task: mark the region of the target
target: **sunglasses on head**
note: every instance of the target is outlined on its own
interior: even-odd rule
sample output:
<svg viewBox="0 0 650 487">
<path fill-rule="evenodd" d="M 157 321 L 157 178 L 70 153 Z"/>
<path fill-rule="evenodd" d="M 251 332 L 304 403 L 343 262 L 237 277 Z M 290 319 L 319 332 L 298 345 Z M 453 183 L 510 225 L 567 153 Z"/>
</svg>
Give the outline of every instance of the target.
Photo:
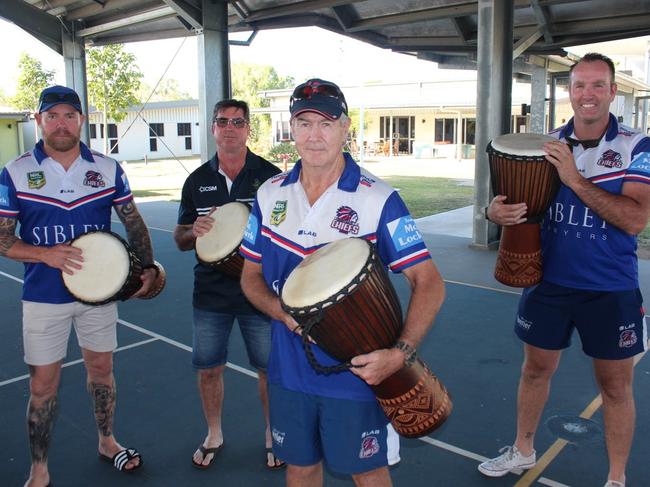
<svg viewBox="0 0 650 487">
<path fill-rule="evenodd" d="M 298 86 L 293 92 L 292 99 L 297 100 L 311 99 L 312 95 L 318 95 L 344 99 L 343 94 L 337 86 L 326 83 L 321 83 L 319 84 L 306 84 Z"/>
<path fill-rule="evenodd" d="M 80 103 L 79 97 L 73 93 L 47 93 L 42 96 L 41 103 L 54 103 L 61 102 L 70 104 L 75 105 L 79 105 Z"/>
<path fill-rule="evenodd" d="M 239 117 L 237 118 L 216 117 L 213 121 L 218 127 L 222 128 L 227 127 L 230 123 L 235 128 L 242 128 L 246 126 L 248 122 L 243 118 Z"/>
</svg>

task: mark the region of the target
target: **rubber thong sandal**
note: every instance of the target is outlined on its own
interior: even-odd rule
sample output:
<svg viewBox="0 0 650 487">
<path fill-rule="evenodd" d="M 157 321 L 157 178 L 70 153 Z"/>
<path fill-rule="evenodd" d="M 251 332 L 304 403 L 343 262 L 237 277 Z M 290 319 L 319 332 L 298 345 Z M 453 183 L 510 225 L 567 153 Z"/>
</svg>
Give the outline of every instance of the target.
<svg viewBox="0 0 650 487">
<path fill-rule="evenodd" d="M 217 454 L 221 449 L 223 447 L 223 443 L 217 447 L 211 448 L 205 448 L 202 443 L 198 448 L 202 455 L 201 463 L 197 463 L 192 456 L 192 464 L 197 468 L 202 469 L 206 469 L 211 466 Z M 214 454 L 210 460 L 206 465 L 202 463 L 205 459 L 208 454 Z"/>
<path fill-rule="evenodd" d="M 112 458 L 99 452 L 99 457 L 103 460 L 110 463 L 119 471 L 129 473 L 139 469 L 143 464 L 143 460 L 139 452 L 131 447 L 117 452 Z M 137 458 L 139 459 L 138 464 L 129 469 L 125 468 L 128 462 Z"/>
<path fill-rule="evenodd" d="M 273 470 L 277 470 L 285 467 L 286 463 L 275 456 L 271 447 L 266 447 L 266 461 L 265 465 L 268 469 Z M 269 465 L 269 460 L 272 460 L 273 466 Z"/>
</svg>

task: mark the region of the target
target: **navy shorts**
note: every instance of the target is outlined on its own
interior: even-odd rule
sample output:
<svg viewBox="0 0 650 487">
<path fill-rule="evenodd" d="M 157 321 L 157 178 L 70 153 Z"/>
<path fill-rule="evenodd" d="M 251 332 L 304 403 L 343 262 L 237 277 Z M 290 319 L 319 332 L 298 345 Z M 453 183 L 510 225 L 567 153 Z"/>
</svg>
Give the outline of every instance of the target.
<svg viewBox="0 0 650 487">
<path fill-rule="evenodd" d="M 580 290 L 543 282 L 538 285 L 524 290 L 520 302 L 514 330 L 521 340 L 535 347 L 550 350 L 559 350 L 569 347 L 574 328 L 578 330 L 582 343 L 582 348 L 586 354 L 596 359 L 617 360 L 626 359 L 646 350 L 648 346 L 648 335 L 643 307 L 643 300 L 639 290 L 609 292 Z"/>
<path fill-rule="evenodd" d="M 195 368 L 200 369 L 212 368 L 226 364 L 229 338 L 235 318 L 237 319 L 246 347 L 250 365 L 255 369 L 265 371 L 267 367 L 271 343 L 271 328 L 270 321 L 263 316 L 254 314 L 248 315 L 237 315 L 215 312 L 194 308 L 193 317 L 192 363 Z"/>
<path fill-rule="evenodd" d="M 270 416 L 273 440 L 273 450 L 275 455 L 292 465 L 301 466 L 313 465 L 323 460 L 330 469 L 340 474 L 355 474 L 367 472 L 399 462 L 399 437 L 376 401 L 357 401 L 317 396 L 288 390 L 278 385 L 269 384 Z"/>
</svg>

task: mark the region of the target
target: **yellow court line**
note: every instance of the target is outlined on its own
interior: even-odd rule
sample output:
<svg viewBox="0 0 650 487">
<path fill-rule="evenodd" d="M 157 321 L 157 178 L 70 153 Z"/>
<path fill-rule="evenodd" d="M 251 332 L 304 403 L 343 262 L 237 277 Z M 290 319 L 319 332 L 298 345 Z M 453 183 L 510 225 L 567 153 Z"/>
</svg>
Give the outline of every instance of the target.
<svg viewBox="0 0 650 487">
<path fill-rule="evenodd" d="M 569 442 L 563 439 L 559 439 L 554 442 L 537 462 L 535 466 L 527 471 L 518 481 L 513 487 L 529 487 L 542 473 L 548 466 L 560 453 Z M 579 416 L 584 419 L 590 419 L 602 405 L 602 397 L 599 393 L 583 411 Z M 646 352 L 644 352 L 634 357 L 634 367 L 642 359 Z"/>
</svg>

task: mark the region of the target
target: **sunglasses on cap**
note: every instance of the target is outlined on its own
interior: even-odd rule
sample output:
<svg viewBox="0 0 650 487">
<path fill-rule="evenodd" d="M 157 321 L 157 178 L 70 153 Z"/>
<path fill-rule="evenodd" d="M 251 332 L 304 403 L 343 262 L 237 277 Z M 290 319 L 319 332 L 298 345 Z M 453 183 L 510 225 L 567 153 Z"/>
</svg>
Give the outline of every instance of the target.
<svg viewBox="0 0 650 487">
<path fill-rule="evenodd" d="M 41 103 L 48 103 L 46 104 L 55 103 L 65 103 L 73 105 L 79 105 L 80 103 L 79 97 L 73 93 L 59 93 L 51 92 L 43 95 L 41 99 Z"/>
<path fill-rule="evenodd" d="M 222 128 L 227 127 L 230 123 L 235 128 L 239 129 L 245 127 L 249 123 L 245 119 L 240 117 L 236 118 L 217 117 L 212 120 L 218 127 Z"/>
<path fill-rule="evenodd" d="M 310 99 L 314 95 L 326 96 L 341 99 L 339 98 L 345 99 L 339 88 L 335 85 L 327 83 L 320 83 L 318 84 L 304 84 L 296 87 L 292 95 L 292 100 L 303 100 Z"/>
</svg>

